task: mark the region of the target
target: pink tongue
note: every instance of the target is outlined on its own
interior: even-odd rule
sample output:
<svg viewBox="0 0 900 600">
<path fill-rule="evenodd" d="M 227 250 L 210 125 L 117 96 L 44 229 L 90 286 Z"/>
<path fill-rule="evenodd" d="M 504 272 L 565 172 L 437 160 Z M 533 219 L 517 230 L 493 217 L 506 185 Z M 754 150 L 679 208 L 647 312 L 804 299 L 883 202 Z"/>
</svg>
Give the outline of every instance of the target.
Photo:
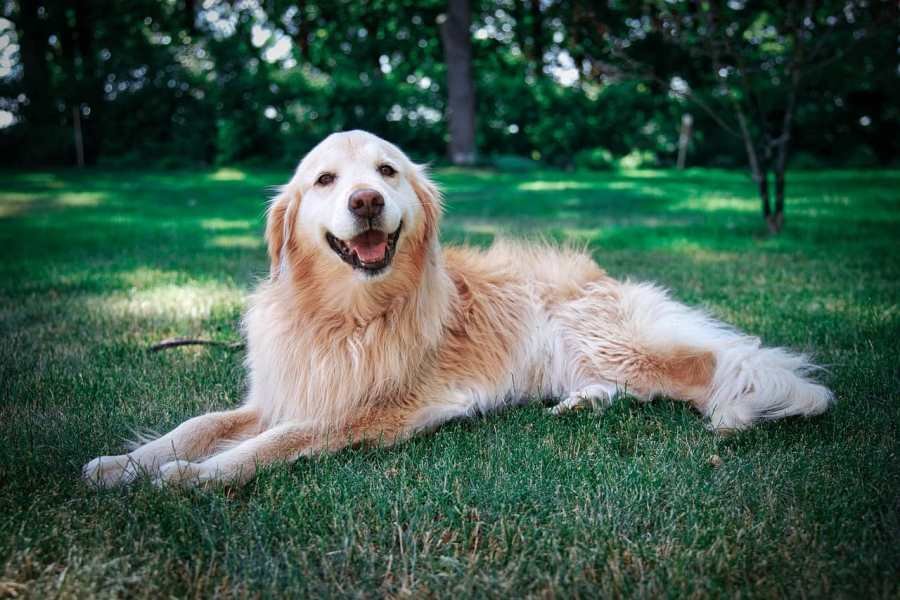
<svg viewBox="0 0 900 600">
<path fill-rule="evenodd" d="M 382 261 L 385 257 L 387 250 L 387 238 L 385 232 L 370 230 L 355 237 L 349 241 L 350 248 L 355 251 L 361 261 L 365 263 L 373 263 Z"/>
</svg>

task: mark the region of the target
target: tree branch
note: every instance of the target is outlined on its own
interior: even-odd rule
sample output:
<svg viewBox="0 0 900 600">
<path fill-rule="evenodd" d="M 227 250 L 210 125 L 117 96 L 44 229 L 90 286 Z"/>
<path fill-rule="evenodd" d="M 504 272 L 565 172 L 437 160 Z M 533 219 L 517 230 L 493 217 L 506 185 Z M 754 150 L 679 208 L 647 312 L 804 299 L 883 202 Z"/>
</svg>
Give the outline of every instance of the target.
<svg viewBox="0 0 900 600">
<path fill-rule="evenodd" d="M 689 84 L 683 93 L 676 90 L 670 90 L 675 94 L 684 98 L 694 103 L 725 131 L 735 137 L 740 138 L 741 134 L 733 127 L 728 124 L 713 108 L 695 94 L 693 92 Z M 610 47 L 610 53 L 615 57 L 621 60 L 633 69 L 632 75 L 638 78 L 650 79 L 658 83 L 667 89 L 671 89 L 671 84 L 657 75 L 651 70 L 647 70 L 646 66 L 633 59 L 625 53 L 618 49 L 612 41 Z M 644 72 L 640 72 L 643 68 Z"/>
<path fill-rule="evenodd" d="M 196 338 L 168 338 L 150 346 L 149 351 L 154 352 L 177 347 L 193 345 L 201 345 L 222 347 L 228 350 L 240 350 L 245 348 L 246 344 L 243 342 L 225 342 L 213 340 Z"/>
</svg>

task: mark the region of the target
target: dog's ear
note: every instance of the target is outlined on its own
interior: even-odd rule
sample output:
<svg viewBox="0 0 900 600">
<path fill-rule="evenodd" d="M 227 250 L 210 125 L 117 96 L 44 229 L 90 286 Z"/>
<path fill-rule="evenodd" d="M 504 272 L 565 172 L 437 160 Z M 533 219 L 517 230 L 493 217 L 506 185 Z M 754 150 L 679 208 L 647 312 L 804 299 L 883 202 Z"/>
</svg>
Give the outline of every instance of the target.
<svg viewBox="0 0 900 600">
<path fill-rule="evenodd" d="M 268 244 L 268 251 L 270 259 L 270 276 L 274 279 L 281 272 L 282 261 L 289 246 L 292 242 L 293 230 L 300 198 L 298 192 L 285 187 L 271 202 L 267 211 L 267 220 L 265 236 Z"/>
<path fill-rule="evenodd" d="M 410 184 L 423 207 L 425 216 L 425 230 L 428 237 L 436 236 L 441 215 L 443 211 L 441 191 L 428 175 L 428 168 L 423 165 L 414 165 L 409 178 Z"/>
</svg>

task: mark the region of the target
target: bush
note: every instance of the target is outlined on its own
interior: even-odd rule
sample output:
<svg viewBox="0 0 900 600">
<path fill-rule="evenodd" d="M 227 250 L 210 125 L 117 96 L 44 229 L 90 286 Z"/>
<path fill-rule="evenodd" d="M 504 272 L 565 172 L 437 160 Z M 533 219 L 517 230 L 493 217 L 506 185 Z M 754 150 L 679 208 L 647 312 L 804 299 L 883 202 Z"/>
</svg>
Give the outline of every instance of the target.
<svg viewBox="0 0 900 600">
<path fill-rule="evenodd" d="M 655 167 L 658 163 L 656 155 L 650 151 L 643 151 L 635 149 L 626 155 L 618 159 L 617 163 L 619 168 L 624 169 L 645 169 Z"/>
<path fill-rule="evenodd" d="M 823 168 L 825 166 L 821 160 L 812 154 L 808 152 L 801 151 L 793 154 L 790 159 L 789 164 L 790 168 L 800 170 L 814 170 Z"/>
<path fill-rule="evenodd" d="M 527 157 L 516 155 L 497 155 L 490 159 L 489 164 L 499 171 L 506 172 L 528 172 L 533 171 L 539 168 L 540 163 Z"/>
<path fill-rule="evenodd" d="M 842 166 L 850 168 L 869 168 L 879 166 L 878 158 L 870 147 L 866 145 L 860 145 L 855 148 L 849 153 L 844 161 Z"/>
<path fill-rule="evenodd" d="M 615 159 L 610 151 L 602 147 L 596 147 L 596 148 L 584 150 L 577 153 L 574 157 L 575 168 L 582 169 L 600 171 L 606 171 L 613 170 L 616 165 Z"/>
</svg>

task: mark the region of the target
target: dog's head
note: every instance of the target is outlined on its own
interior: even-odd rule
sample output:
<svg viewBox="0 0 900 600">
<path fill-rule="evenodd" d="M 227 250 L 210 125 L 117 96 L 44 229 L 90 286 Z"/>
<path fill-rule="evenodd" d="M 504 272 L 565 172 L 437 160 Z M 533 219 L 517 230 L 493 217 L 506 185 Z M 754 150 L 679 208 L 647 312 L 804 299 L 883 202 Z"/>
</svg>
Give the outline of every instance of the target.
<svg viewBox="0 0 900 600">
<path fill-rule="evenodd" d="M 415 164 L 397 147 L 367 132 L 351 131 L 331 134 L 303 158 L 290 182 L 274 200 L 269 209 L 266 233 L 273 279 L 299 255 L 325 265 L 334 276 L 351 275 L 361 281 L 371 281 L 390 276 L 392 269 L 413 253 L 422 253 L 435 237 L 440 210 L 440 194 L 421 166 Z"/>
</svg>

